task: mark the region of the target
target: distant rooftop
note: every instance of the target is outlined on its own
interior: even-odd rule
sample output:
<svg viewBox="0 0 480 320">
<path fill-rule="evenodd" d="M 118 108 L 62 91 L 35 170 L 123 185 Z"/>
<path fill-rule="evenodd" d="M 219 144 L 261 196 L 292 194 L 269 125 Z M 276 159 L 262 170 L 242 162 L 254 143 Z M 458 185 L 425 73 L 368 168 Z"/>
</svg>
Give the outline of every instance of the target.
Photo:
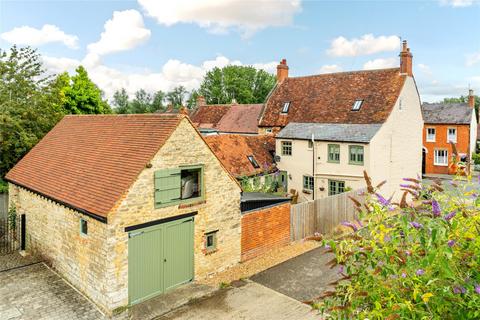
<svg viewBox="0 0 480 320">
<path fill-rule="evenodd" d="M 473 109 L 469 107 L 467 103 L 422 103 L 422 111 L 423 119 L 426 124 L 470 124 L 472 117 L 472 111 Z"/>
</svg>

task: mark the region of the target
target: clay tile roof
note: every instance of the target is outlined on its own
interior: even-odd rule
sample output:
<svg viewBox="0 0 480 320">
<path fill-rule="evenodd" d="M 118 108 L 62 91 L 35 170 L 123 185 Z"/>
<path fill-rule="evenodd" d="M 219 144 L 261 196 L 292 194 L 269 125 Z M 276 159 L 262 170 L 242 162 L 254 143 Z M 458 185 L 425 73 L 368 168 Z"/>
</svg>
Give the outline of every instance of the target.
<svg viewBox="0 0 480 320">
<path fill-rule="evenodd" d="M 108 213 L 136 179 L 138 175 L 165 142 L 183 118 L 183 115 L 149 114 L 147 115 L 102 115 L 66 116 L 6 175 L 7 180 L 85 213 L 106 219 Z"/>
<path fill-rule="evenodd" d="M 361 124 L 385 122 L 391 111 L 402 89 L 406 76 L 400 74 L 399 68 L 349 72 L 316 75 L 312 76 L 287 78 L 274 89 L 265 106 L 259 125 L 265 127 L 285 126 L 288 122 L 309 123 L 354 123 Z M 364 101 L 359 111 L 352 111 L 352 107 L 356 99 Z M 290 107 L 287 114 L 281 114 L 282 107 L 285 102 L 290 102 Z"/>
<path fill-rule="evenodd" d="M 202 105 L 204 106 L 199 106 L 197 110 L 192 113 L 190 117 L 193 123 L 194 123 L 200 128 L 211 128 L 215 127 L 222 118 L 230 109 L 232 105 Z"/>
<path fill-rule="evenodd" d="M 267 135 L 251 136 L 228 134 L 222 135 L 215 135 L 204 137 L 207 143 L 231 175 L 238 178 L 242 176 L 253 176 L 260 173 L 271 172 L 275 170 L 275 165 L 272 153 L 275 151 L 275 137 Z M 253 155 L 260 168 L 254 168 L 246 156 Z"/>
<path fill-rule="evenodd" d="M 263 105 L 261 104 L 243 104 L 239 105 L 232 105 L 229 110 L 221 119 L 215 128 L 222 132 L 239 133 L 258 133 L 258 119 L 260 115 Z"/>
<path fill-rule="evenodd" d="M 472 113 L 473 109 L 469 107 L 467 103 L 423 103 L 421 108 L 424 122 L 428 124 L 470 124 L 472 119 Z"/>
</svg>

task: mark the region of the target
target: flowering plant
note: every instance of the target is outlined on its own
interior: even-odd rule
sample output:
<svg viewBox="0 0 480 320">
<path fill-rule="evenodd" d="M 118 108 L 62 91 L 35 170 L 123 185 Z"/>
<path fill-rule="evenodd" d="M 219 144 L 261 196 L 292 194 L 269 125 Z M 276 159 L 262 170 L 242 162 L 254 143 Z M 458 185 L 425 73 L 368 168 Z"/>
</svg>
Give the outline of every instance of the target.
<svg viewBox="0 0 480 320">
<path fill-rule="evenodd" d="M 340 240 L 326 240 L 324 245 L 336 255 L 331 265 L 341 264 L 341 279 L 337 282 L 335 291 L 326 292 L 317 306 L 329 317 L 337 319 L 343 318 L 368 319 L 480 319 L 480 214 L 479 181 L 456 178 L 450 185 L 438 182 L 426 186 L 417 179 L 406 179 L 402 201 L 395 203 L 381 196 L 377 188 L 372 186 L 367 174 L 365 173 L 369 193 L 365 205 L 356 204 L 359 214 L 359 222 L 343 224 L 352 228 L 353 233 Z M 413 202 L 409 205 L 406 200 L 408 196 L 413 197 Z M 429 200 L 421 200 L 425 193 L 429 194 Z"/>
</svg>

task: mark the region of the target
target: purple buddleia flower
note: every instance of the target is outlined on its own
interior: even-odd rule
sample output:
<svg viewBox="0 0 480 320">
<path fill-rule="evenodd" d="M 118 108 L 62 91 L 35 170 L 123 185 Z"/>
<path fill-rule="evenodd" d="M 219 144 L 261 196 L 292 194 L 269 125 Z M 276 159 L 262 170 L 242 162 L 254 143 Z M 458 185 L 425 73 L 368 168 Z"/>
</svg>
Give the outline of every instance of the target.
<svg viewBox="0 0 480 320">
<path fill-rule="evenodd" d="M 435 200 L 433 200 L 432 203 L 432 207 L 433 215 L 436 217 L 440 216 L 441 212 L 440 206 L 438 202 Z"/>
<path fill-rule="evenodd" d="M 354 224 L 350 222 L 346 221 L 345 221 L 341 223 L 344 226 L 349 227 L 354 231 L 356 231 L 354 232 L 358 231 L 358 227 Z"/>
<path fill-rule="evenodd" d="M 324 248 L 328 250 L 331 249 L 331 246 L 327 244 L 325 244 Z"/>
<path fill-rule="evenodd" d="M 447 243 L 449 247 L 453 247 L 454 246 L 456 242 L 453 240 L 449 240 Z"/>
<path fill-rule="evenodd" d="M 425 271 L 423 269 L 419 269 L 416 271 L 416 275 L 419 276 L 421 276 L 425 274 Z"/>
<path fill-rule="evenodd" d="M 363 224 L 360 219 L 356 218 L 355 220 L 360 227 L 363 227 Z"/>
<path fill-rule="evenodd" d="M 405 250 L 405 253 L 407 256 L 411 256 L 411 251 L 409 250 Z"/>
<path fill-rule="evenodd" d="M 454 286 L 453 288 L 453 292 L 456 294 L 462 294 L 466 293 L 466 289 L 464 287 L 460 286 Z"/>
<path fill-rule="evenodd" d="M 408 275 L 404 272 L 402 272 L 401 276 L 402 278 L 406 278 L 407 276 Z"/>
<path fill-rule="evenodd" d="M 417 229 L 423 228 L 423 225 L 417 222 L 414 221 L 410 223 L 412 227 L 415 227 L 413 228 Z"/>
<path fill-rule="evenodd" d="M 377 198 L 378 202 L 384 206 L 388 206 L 390 203 L 390 201 L 386 199 L 381 195 L 379 193 L 375 193 L 375 194 Z"/>
<path fill-rule="evenodd" d="M 408 188 L 406 189 L 411 188 L 411 185 L 409 184 L 400 184 L 400 187 L 404 188 Z"/>
<path fill-rule="evenodd" d="M 456 211 L 453 211 L 448 214 L 444 216 L 444 218 L 446 221 L 450 221 L 457 213 Z"/>
<path fill-rule="evenodd" d="M 474 291 L 478 294 L 480 294 L 480 285 L 476 285 L 474 289 Z"/>
<path fill-rule="evenodd" d="M 341 265 L 340 266 L 338 273 L 344 273 L 344 267 L 345 266 Z"/>
</svg>

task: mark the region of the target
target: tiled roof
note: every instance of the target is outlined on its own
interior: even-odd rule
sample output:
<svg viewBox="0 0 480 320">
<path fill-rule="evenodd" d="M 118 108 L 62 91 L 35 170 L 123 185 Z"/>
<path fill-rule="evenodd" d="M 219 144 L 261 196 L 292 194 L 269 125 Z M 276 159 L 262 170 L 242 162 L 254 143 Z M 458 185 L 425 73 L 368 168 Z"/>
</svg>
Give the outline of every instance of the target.
<svg viewBox="0 0 480 320">
<path fill-rule="evenodd" d="M 277 136 L 277 138 L 288 138 L 295 139 L 310 140 L 313 134 L 315 141 L 331 141 L 346 142 L 369 143 L 380 128 L 382 124 L 331 124 L 309 123 L 290 123 L 281 130 Z"/>
<path fill-rule="evenodd" d="M 424 122 L 428 124 L 470 124 L 472 117 L 472 111 L 473 109 L 469 107 L 467 103 L 423 103 L 421 108 Z"/>
<path fill-rule="evenodd" d="M 236 133 L 258 133 L 258 119 L 263 106 L 262 104 L 242 104 L 240 105 L 232 105 L 230 109 L 221 119 L 218 123 L 216 127 L 219 131 L 223 132 Z"/>
<path fill-rule="evenodd" d="M 274 89 L 265 106 L 259 125 L 265 127 L 286 126 L 289 122 L 310 123 L 353 123 L 364 124 L 385 122 L 391 111 L 402 89 L 406 76 L 399 74 L 399 68 L 350 72 L 346 72 L 300 77 L 293 77 L 287 78 Z M 352 111 L 352 106 L 356 100 L 364 100 L 360 111 Z M 285 102 L 290 102 L 289 110 L 287 114 L 280 113 Z"/>
<path fill-rule="evenodd" d="M 144 115 L 100 115 L 66 116 L 5 176 L 9 181 L 29 189 L 56 201 L 83 212 L 105 219 L 108 213 L 136 179 L 138 175 L 165 142 L 183 118 L 184 115 L 146 114 Z"/>
<path fill-rule="evenodd" d="M 222 134 L 220 135 L 214 135 L 205 137 L 205 139 L 213 151 L 222 163 L 225 168 L 235 177 L 248 176 L 252 176 L 260 173 L 271 172 L 275 170 L 275 166 L 272 153 L 275 151 L 275 140 L 273 136 L 263 135 L 251 136 L 228 134 Z M 253 155 L 260 168 L 254 168 L 246 156 Z"/>
<path fill-rule="evenodd" d="M 204 105 L 198 107 L 191 115 L 190 117 L 192 121 L 197 127 L 202 128 L 211 128 L 215 127 L 222 118 L 230 109 L 231 105 Z"/>
<path fill-rule="evenodd" d="M 230 133 L 258 133 L 258 121 L 263 105 L 261 104 L 227 104 L 223 105 L 209 105 L 199 106 L 197 110 L 191 115 L 191 121 L 201 129 L 214 129 L 221 132 Z"/>
</svg>

